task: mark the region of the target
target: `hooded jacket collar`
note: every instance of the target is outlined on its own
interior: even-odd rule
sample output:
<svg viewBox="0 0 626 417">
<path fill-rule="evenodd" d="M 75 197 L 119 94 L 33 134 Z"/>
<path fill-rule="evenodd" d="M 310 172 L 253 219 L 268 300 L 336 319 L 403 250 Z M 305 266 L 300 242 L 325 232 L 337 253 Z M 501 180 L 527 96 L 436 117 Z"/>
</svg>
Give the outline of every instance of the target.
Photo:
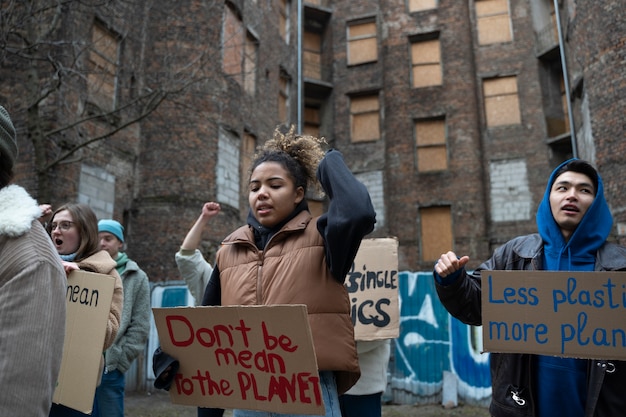
<svg viewBox="0 0 626 417">
<path fill-rule="evenodd" d="M 611 230 L 613 223 L 613 219 L 604 195 L 603 183 L 599 173 L 596 197 L 567 243 L 559 226 L 556 222 L 551 211 L 550 202 L 550 192 L 556 173 L 560 167 L 572 160 L 567 160 L 553 171 L 548 182 L 543 198 L 538 208 L 536 219 L 539 233 L 543 239 L 544 247 L 545 270 L 593 270 L 596 252 L 605 242 Z"/>
</svg>

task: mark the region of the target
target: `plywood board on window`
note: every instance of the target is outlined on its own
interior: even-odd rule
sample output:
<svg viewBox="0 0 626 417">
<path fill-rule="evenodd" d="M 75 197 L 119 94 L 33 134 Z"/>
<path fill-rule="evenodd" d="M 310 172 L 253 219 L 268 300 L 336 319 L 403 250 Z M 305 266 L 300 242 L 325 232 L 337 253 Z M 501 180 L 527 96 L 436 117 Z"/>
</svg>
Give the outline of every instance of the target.
<svg viewBox="0 0 626 417">
<path fill-rule="evenodd" d="M 412 43 L 411 47 L 412 63 L 414 64 L 439 63 L 441 59 L 440 46 L 440 41 L 437 39 L 433 40 L 423 41 Z"/>
<path fill-rule="evenodd" d="M 380 136 L 379 117 L 378 111 L 373 113 L 364 113 L 352 116 L 352 141 L 355 142 L 378 140 Z"/>
<path fill-rule="evenodd" d="M 377 38 L 367 38 L 363 39 L 355 40 L 350 42 L 348 47 L 349 49 L 348 64 L 352 65 L 357 64 L 376 61 L 377 59 Z"/>
<path fill-rule="evenodd" d="M 304 50 L 303 54 L 303 58 L 304 76 L 308 78 L 317 79 L 317 80 L 321 79 L 321 56 L 318 52 Z"/>
<path fill-rule="evenodd" d="M 496 126 L 519 124 L 521 123 L 521 119 L 519 103 L 517 95 L 513 95 L 497 96 L 485 98 L 485 108 L 487 121 L 487 125 L 491 127 Z"/>
<path fill-rule="evenodd" d="M 353 24 L 348 27 L 348 36 L 350 40 L 361 37 L 376 37 L 376 22 L 369 22 L 367 23 L 357 24 Z"/>
<path fill-rule="evenodd" d="M 437 6 L 437 0 L 410 0 L 409 3 L 409 11 L 412 12 L 435 9 Z"/>
<path fill-rule="evenodd" d="M 378 140 L 380 136 L 380 131 L 379 108 L 380 106 L 377 94 L 372 96 L 355 97 L 351 99 L 351 136 L 353 142 L 369 141 L 374 140 Z"/>
<path fill-rule="evenodd" d="M 282 94 L 279 94 L 278 99 L 278 116 L 280 121 L 287 121 L 287 101 L 286 97 Z"/>
<path fill-rule="evenodd" d="M 415 124 L 416 138 L 416 144 L 420 146 L 436 144 L 445 144 L 445 122 L 442 120 L 429 120 L 425 121 L 420 121 Z"/>
<path fill-rule="evenodd" d="M 368 22 L 366 23 L 348 25 L 348 64 L 351 65 L 376 61 L 378 52 L 377 49 L 377 41 L 376 22 Z"/>
<path fill-rule="evenodd" d="M 256 87 L 257 56 L 257 40 L 249 36 L 246 39 L 245 48 L 244 71 L 245 91 L 251 94 L 254 94 Z"/>
<path fill-rule="evenodd" d="M 305 106 L 304 111 L 304 117 L 305 121 L 312 123 L 320 123 L 320 112 L 319 108 L 309 107 L 311 106 Z"/>
<path fill-rule="evenodd" d="M 484 95 L 488 97 L 496 95 L 517 94 L 518 89 L 517 86 L 517 78 L 514 76 L 507 77 L 493 78 L 484 81 L 483 87 Z"/>
<path fill-rule="evenodd" d="M 475 7 L 477 16 L 480 17 L 488 15 L 499 14 L 505 13 L 508 14 L 508 7 L 507 0 L 479 0 L 475 2 Z"/>
<path fill-rule="evenodd" d="M 477 19 L 478 41 L 482 45 L 505 42 L 510 42 L 512 39 L 512 35 L 508 5 L 507 0 L 479 0 L 475 4 Z"/>
<path fill-rule="evenodd" d="M 355 114 L 370 111 L 374 111 L 372 110 L 378 111 L 379 107 L 379 103 L 378 96 L 374 95 L 375 96 L 357 97 L 353 97 L 351 100 L 351 113 Z"/>
<path fill-rule="evenodd" d="M 507 15 L 498 15 L 480 18 L 479 19 L 477 24 L 478 28 L 478 40 L 480 45 L 484 45 L 496 43 L 509 42 L 512 40 L 512 35 L 509 16 Z"/>
<path fill-rule="evenodd" d="M 442 78 L 441 69 L 439 64 L 432 64 L 428 65 L 421 65 L 413 67 L 413 87 L 422 87 L 433 86 L 442 84 Z"/>
<path fill-rule="evenodd" d="M 222 50 L 222 68 L 225 73 L 234 77 L 239 84 L 243 85 L 243 74 L 244 38 L 243 23 L 239 20 L 231 9 L 227 7 L 225 10 L 225 16 L 223 29 Z"/>
<path fill-rule="evenodd" d="M 317 51 L 317 52 L 321 51 L 321 35 L 317 33 L 306 31 L 303 37 L 303 46 L 305 50 Z"/>
<path fill-rule="evenodd" d="M 452 242 L 452 232 L 450 207 L 444 206 L 442 207 L 430 207 L 420 209 L 422 258 L 423 261 L 435 261 L 444 253 L 453 249 Z"/>
<path fill-rule="evenodd" d="M 429 146 L 427 147 L 421 147 L 417 149 L 417 167 L 419 172 L 425 172 L 447 170 L 447 152 L 445 146 Z"/>
</svg>

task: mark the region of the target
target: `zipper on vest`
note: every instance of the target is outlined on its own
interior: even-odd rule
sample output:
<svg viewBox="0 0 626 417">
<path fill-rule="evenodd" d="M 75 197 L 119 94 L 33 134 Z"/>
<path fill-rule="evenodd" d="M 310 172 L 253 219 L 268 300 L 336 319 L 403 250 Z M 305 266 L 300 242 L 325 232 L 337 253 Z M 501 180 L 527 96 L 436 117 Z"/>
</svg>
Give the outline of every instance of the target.
<svg viewBox="0 0 626 417">
<path fill-rule="evenodd" d="M 264 261 L 264 251 L 259 251 L 259 258 L 257 272 L 257 280 L 256 284 L 257 288 L 256 295 L 257 293 L 257 305 L 262 305 L 263 303 L 262 277 L 262 272 Z"/>
</svg>

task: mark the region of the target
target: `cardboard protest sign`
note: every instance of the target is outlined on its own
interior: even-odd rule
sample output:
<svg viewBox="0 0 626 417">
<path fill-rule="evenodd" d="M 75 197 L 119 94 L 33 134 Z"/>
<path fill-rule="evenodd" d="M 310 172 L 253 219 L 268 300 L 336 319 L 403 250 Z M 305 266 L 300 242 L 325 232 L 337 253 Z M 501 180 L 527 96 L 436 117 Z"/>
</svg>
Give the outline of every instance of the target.
<svg viewBox="0 0 626 417">
<path fill-rule="evenodd" d="M 53 399 L 54 403 L 61 404 L 87 414 L 91 414 L 93 405 L 95 391 L 100 375 L 100 365 L 102 357 L 107 324 L 116 280 L 112 276 L 76 270 L 67 277 L 66 304 L 66 324 L 64 346 L 60 372 Z"/>
<path fill-rule="evenodd" d="M 321 415 L 325 413 L 314 348 L 305 305 L 274 305 L 268 306 L 179 307 L 175 308 L 152 308 L 162 350 L 180 361 L 180 367 L 170 390 L 170 397 L 173 403 L 205 407 L 247 409 L 290 414 L 312 414 Z"/>
<path fill-rule="evenodd" d="M 351 315 L 355 330 L 355 340 L 372 340 L 394 338 L 399 336 L 398 268 L 398 243 L 396 238 L 363 239 L 351 269 L 346 276 L 345 286 L 348 291 L 351 303 Z"/>
<path fill-rule="evenodd" d="M 568 357 L 602 359 L 626 360 L 626 272 L 593 272 L 501 271 L 482 271 L 482 297 L 483 343 L 485 351 L 530 353 Z"/>
</svg>

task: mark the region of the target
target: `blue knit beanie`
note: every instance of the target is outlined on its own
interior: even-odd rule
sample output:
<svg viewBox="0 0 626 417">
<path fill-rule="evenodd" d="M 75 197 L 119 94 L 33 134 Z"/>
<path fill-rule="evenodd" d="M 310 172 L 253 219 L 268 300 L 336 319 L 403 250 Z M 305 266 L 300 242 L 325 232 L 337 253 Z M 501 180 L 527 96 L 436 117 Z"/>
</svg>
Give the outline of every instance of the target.
<svg viewBox="0 0 626 417">
<path fill-rule="evenodd" d="M 114 220 L 108 219 L 103 219 L 98 222 L 98 232 L 108 232 L 112 234 L 118 238 L 123 244 L 124 241 L 124 235 L 123 233 L 124 229 L 122 225 L 118 222 Z"/>
</svg>

